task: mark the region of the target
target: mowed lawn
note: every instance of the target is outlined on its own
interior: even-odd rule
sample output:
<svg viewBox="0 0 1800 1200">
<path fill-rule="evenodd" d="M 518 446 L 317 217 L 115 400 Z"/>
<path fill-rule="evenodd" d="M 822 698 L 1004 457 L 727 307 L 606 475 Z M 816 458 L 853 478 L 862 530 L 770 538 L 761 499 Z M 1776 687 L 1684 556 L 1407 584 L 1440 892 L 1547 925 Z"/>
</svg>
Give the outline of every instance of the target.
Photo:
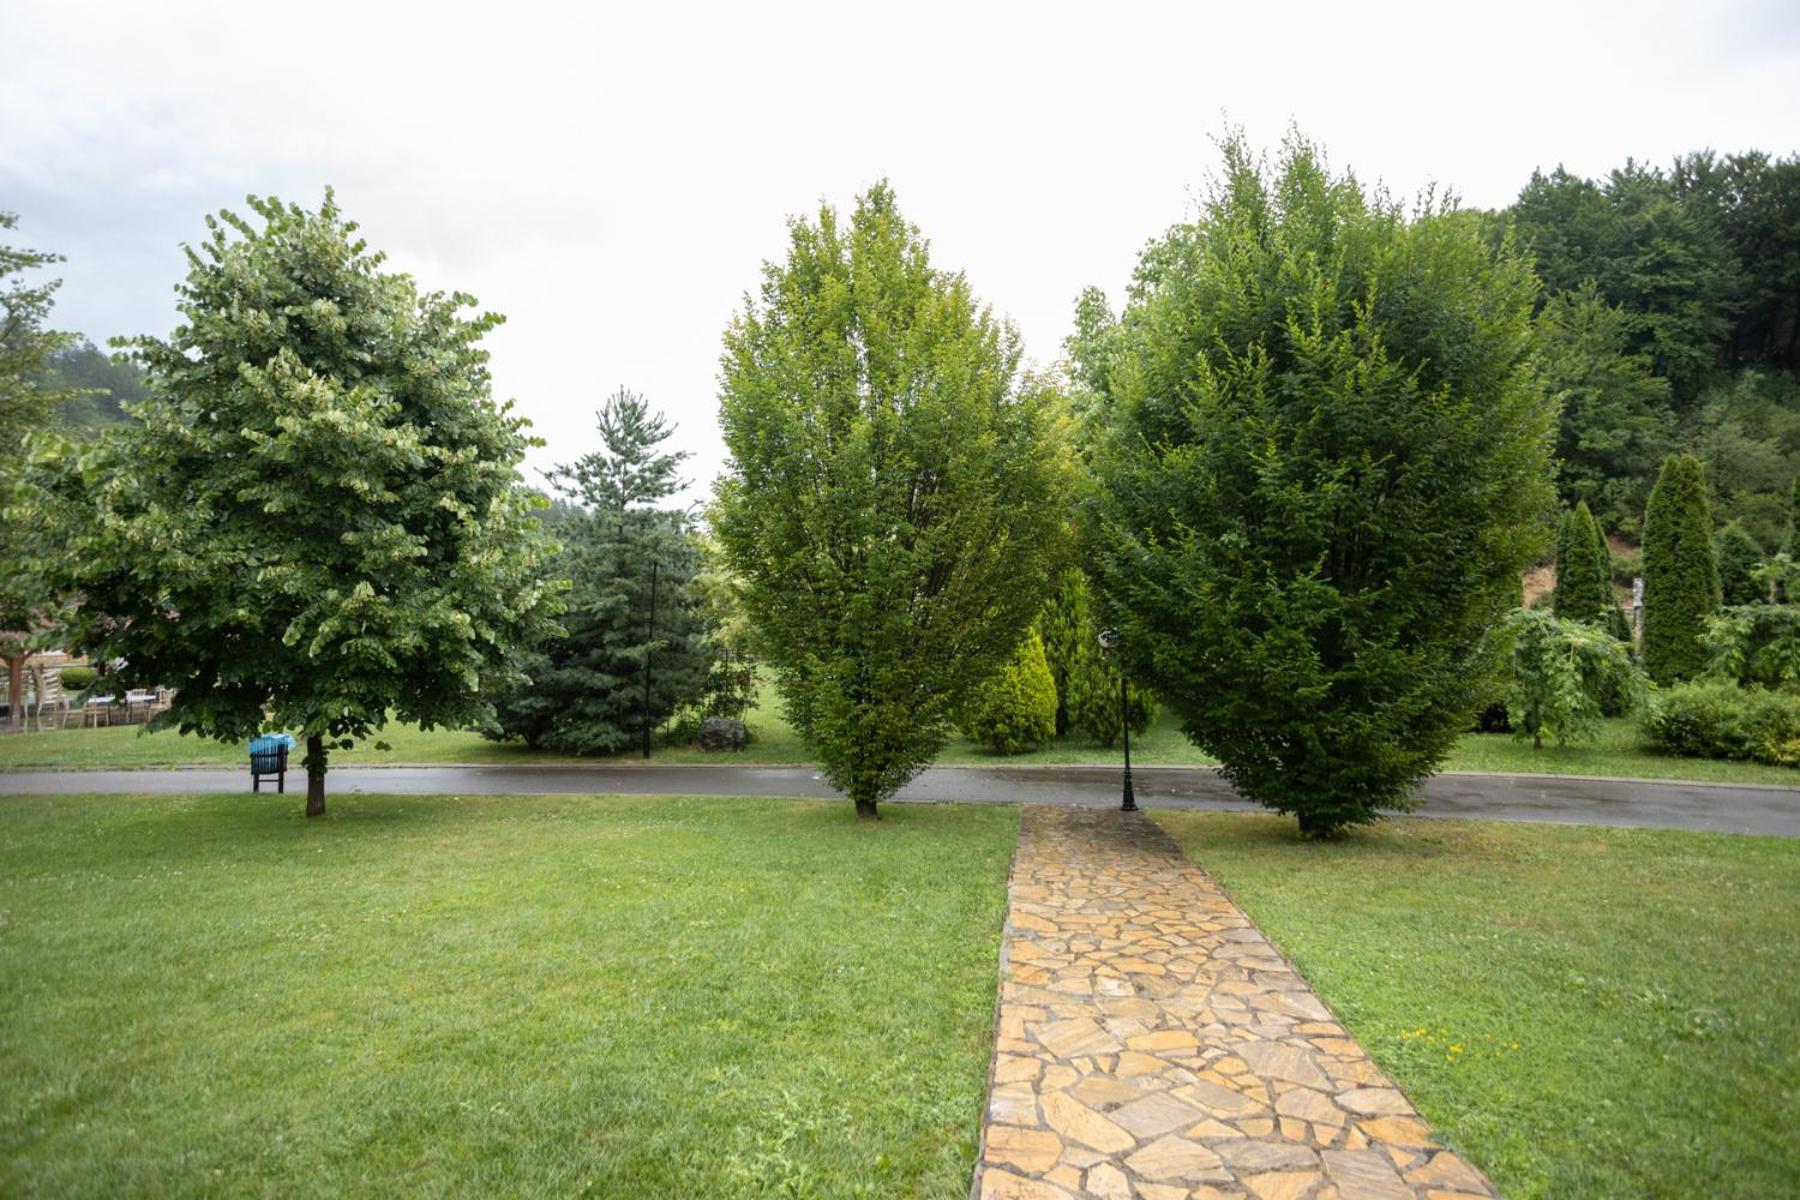
<svg viewBox="0 0 1800 1200">
<path fill-rule="evenodd" d="M 1770 1199 L 1794 1194 L 1800 1174 L 1800 841 L 1715 834 L 1498 823 L 1398 820 L 1326 845 L 1299 842 L 1289 820 L 1234 814 L 1162 813 L 1156 817 L 1257 921 L 1435 1125 L 1516 1200 L 1636 1197 Z"/>
<path fill-rule="evenodd" d="M 1535 749 L 1508 734 L 1468 734 L 1461 737 L 1445 765 L 1446 770 L 1736 782 L 1800 787 L 1800 770 L 1757 764 L 1660 756 L 1641 749 L 1630 720 L 1610 720 L 1591 745 Z M 137 727 L 107 727 L 0 736 L 0 770 L 245 766 L 246 747 L 170 733 L 141 734 Z M 641 763 L 637 751 L 598 760 L 534 751 L 520 744 L 496 742 L 469 731 L 424 730 L 396 724 L 351 751 L 333 751 L 332 765 Z M 744 751 L 708 753 L 689 746 L 655 746 L 653 762 L 725 765 L 807 764 L 812 759 L 806 744 L 783 718 L 771 687 L 764 687 L 761 705 L 748 716 L 754 739 Z M 1002 756 L 960 738 L 953 738 L 938 757 L 937 764 L 999 766 L 1118 764 L 1121 751 L 1072 737 L 1022 755 Z M 1187 741 L 1172 716 L 1164 711 L 1145 734 L 1133 739 L 1133 761 L 1140 765 L 1210 765 L 1214 760 Z"/>
<path fill-rule="evenodd" d="M 329 817 L 307 822 L 293 798 L 0 797 L 0 1196 L 337 1195 L 864 1197 L 963 1195 L 968 1187 L 989 1059 L 998 949 L 1017 811 L 998 807 L 889 807 L 879 825 L 858 824 L 847 804 L 708 798 L 332 796 Z"/>
</svg>

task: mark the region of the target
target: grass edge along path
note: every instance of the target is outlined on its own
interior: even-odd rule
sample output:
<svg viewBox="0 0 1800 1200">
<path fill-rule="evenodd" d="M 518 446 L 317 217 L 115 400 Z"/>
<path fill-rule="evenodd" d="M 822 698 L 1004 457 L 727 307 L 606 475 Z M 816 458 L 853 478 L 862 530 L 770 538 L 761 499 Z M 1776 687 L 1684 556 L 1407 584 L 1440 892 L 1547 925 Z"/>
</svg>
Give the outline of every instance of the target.
<svg viewBox="0 0 1800 1200">
<path fill-rule="evenodd" d="M 967 1192 L 991 1049 L 995 978 L 1017 810 L 995 806 L 897 807 L 872 829 L 839 803 L 731 798 L 341 796 L 324 819 L 305 821 L 296 807 L 225 796 L 0 798 L 0 1195 L 261 1195 L 274 1190 L 339 1195 L 943 1196 Z"/>
<path fill-rule="evenodd" d="M 1594 745 L 1533 749 L 1507 734 L 1464 734 L 1444 766 L 1447 773 L 1487 773 L 1747 784 L 1800 788 L 1800 770 L 1759 764 L 1653 755 L 1638 748 L 1630 721 L 1607 721 Z M 0 771 L 158 768 L 182 766 L 243 766 L 247 760 L 243 746 L 205 741 L 168 732 L 143 735 L 133 726 L 0 735 Z M 522 765 L 630 765 L 644 761 L 635 753 L 596 758 L 560 755 L 489 740 L 472 731 L 422 730 L 397 724 L 356 749 L 332 754 L 332 766 Z M 769 703 L 750 716 L 756 739 L 741 753 L 709 753 L 688 747 L 656 747 L 651 763 L 753 766 L 811 765 L 805 745 Z M 1117 765 L 1120 750 L 1067 740 L 1025 755 L 1001 756 L 955 738 L 934 765 L 1003 767 Z M 1133 740 L 1134 766 L 1212 766 L 1213 760 L 1187 742 L 1166 712 L 1146 735 Z M 375 741 L 387 742 L 391 749 L 376 749 Z"/>
<path fill-rule="evenodd" d="M 1783 1194 L 1800 1175 L 1800 1147 L 1790 1135 L 1800 1115 L 1800 1010 L 1790 1001 L 1800 987 L 1800 846 L 1788 839 L 1659 830 L 1395 819 L 1329 844 L 1301 843 L 1289 822 L 1258 814 L 1157 812 L 1154 816 L 1269 936 L 1444 1138 L 1488 1174 L 1511 1200 L 1563 1200 L 1620 1196 L 1758 1198 Z"/>
</svg>

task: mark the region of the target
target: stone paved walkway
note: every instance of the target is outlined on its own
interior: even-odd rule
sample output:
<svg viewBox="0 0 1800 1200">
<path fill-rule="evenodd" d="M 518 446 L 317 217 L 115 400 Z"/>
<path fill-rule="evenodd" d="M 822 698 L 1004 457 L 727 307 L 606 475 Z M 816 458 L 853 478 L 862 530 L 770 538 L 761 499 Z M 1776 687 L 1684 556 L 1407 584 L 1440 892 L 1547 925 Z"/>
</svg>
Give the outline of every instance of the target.
<svg viewBox="0 0 1800 1200">
<path fill-rule="evenodd" d="M 976 1200 L 1224 1200 L 1466 1200 L 1497 1195 L 1483 1175 L 1435 1143 L 1424 1121 L 1239 908 L 1147 816 L 1031 805 L 1023 810 L 1020 843 L 1013 869 L 990 1097 L 973 1191 Z"/>
</svg>

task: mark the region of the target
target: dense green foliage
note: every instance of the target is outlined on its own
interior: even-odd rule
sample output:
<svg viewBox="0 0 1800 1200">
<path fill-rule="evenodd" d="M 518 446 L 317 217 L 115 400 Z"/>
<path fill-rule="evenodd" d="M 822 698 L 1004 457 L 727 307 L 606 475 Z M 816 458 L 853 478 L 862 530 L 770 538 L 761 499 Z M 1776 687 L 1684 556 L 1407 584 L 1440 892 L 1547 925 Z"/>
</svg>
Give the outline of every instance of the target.
<svg viewBox="0 0 1800 1200">
<path fill-rule="evenodd" d="M 1562 402 L 1557 448 L 1560 491 L 1568 501 L 1587 503 L 1612 526 L 1636 531 L 1656 465 L 1671 446 L 1675 433 L 1667 381 L 1652 374 L 1648 357 L 1629 351 L 1629 317 L 1623 310 L 1608 304 L 1588 282 L 1573 290 L 1552 295 L 1538 318 L 1537 364 L 1547 386 Z"/>
<path fill-rule="evenodd" d="M 1556 542 L 1556 585 L 1553 608 L 1555 615 L 1564 619 L 1594 624 L 1619 640 L 1628 639 L 1628 623 L 1613 592 L 1610 553 L 1600 530 L 1584 500 L 1563 516 Z"/>
<path fill-rule="evenodd" d="M 1720 607 L 1721 588 L 1701 462 L 1689 455 L 1674 455 L 1665 461 L 1646 510 L 1644 544 L 1644 593 L 1642 631 L 1644 665 L 1651 678 L 1662 685 L 1697 676 L 1706 666 L 1706 651 L 1699 641 L 1708 620 Z"/>
<path fill-rule="evenodd" d="M 1800 158 L 1773 158 L 1758 151 L 1722 156 L 1706 151 L 1681 157 L 1667 171 L 1631 161 L 1599 180 L 1580 179 L 1561 169 L 1535 174 L 1495 229 L 1509 230 L 1531 249 L 1548 290 L 1540 324 L 1540 366 L 1551 386 L 1565 397 L 1559 446 L 1564 500 L 1587 499 L 1605 527 L 1635 533 L 1656 462 L 1667 452 L 1688 449 L 1703 457 L 1721 520 L 1740 520 L 1760 543 L 1777 545 L 1789 482 L 1800 470 L 1800 211 Z"/>
<path fill-rule="evenodd" d="M 507 690 L 497 699 L 497 737 L 521 739 L 529 745 L 571 754 L 610 754 L 642 743 L 655 728 L 701 699 L 714 664 L 713 623 L 695 580 L 701 557 L 686 510 L 670 505 L 670 499 L 684 484 L 677 474 L 685 455 L 660 449 L 674 430 L 642 397 L 622 387 L 599 408 L 597 422 L 603 448 L 561 469 L 555 477 L 572 504 L 553 527 L 562 547 L 545 572 L 552 579 L 569 581 L 561 630 L 541 640 L 518 661 L 528 680 Z"/>
<path fill-rule="evenodd" d="M 1733 522 L 1717 533 L 1715 549 L 1720 576 L 1722 600 L 1725 605 L 1755 604 L 1767 599 L 1767 589 L 1759 582 L 1757 575 L 1765 556 L 1763 550 L 1740 524 Z"/>
<path fill-rule="evenodd" d="M 45 456 L 47 522 L 67 539 L 53 571 L 63 593 L 83 597 L 68 625 L 70 647 L 116 667 L 118 687 L 175 686 L 178 694 L 163 722 L 203 736 L 237 741 L 269 728 L 294 730 L 307 740 L 308 813 L 323 812 L 327 753 L 377 731 L 392 717 L 425 725 L 480 725 L 492 719 L 495 690 L 514 674 L 514 650 L 548 627 L 539 535 L 516 469 L 527 443 L 523 421 L 492 400 L 483 337 L 501 318 L 460 315 L 470 296 L 420 291 L 410 276 L 385 272 L 328 194 L 317 212 L 253 197 L 249 204 L 261 226 L 228 211 L 208 220 L 209 237 L 188 252 L 189 272 L 179 291 L 183 322 L 167 340 L 144 336 L 130 344 L 148 373 L 152 397 L 135 411 L 141 423 L 115 427 L 97 441 Z"/>
<path fill-rule="evenodd" d="M 1619 712 L 1635 708 L 1644 691 L 1643 677 L 1627 646 L 1596 623 L 1560 617 L 1544 610 L 1516 609 L 1498 631 L 1507 648 L 1509 681 L 1505 700 L 1514 734 L 1530 740 L 1534 748 L 1541 748 L 1547 736 L 1564 745 L 1592 739 L 1597 732 L 1614 699 L 1623 697 Z"/>
<path fill-rule="evenodd" d="M 99 673 L 95 668 L 89 667 L 72 666 L 62 668 L 59 673 L 59 679 L 65 692 L 72 695 L 84 692 L 95 683 Z"/>
<path fill-rule="evenodd" d="M 1754 603 L 1730 607 L 1709 620 L 1700 640 L 1708 654 L 1707 675 L 1733 680 L 1744 686 L 1759 686 L 1800 690 L 1800 605 Z"/>
<path fill-rule="evenodd" d="M 868 816 L 937 753 L 969 694 L 1011 656 L 1061 564 L 1067 481 L 1054 392 L 1021 374 L 1017 335 L 978 304 L 964 278 L 931 267 L 925 241 L 901 214 L 883 183 L 861 197 L 846 227 L 831 208 L 791 223 L 787 260 L 765 265 L 761 289 L 726 332 L 721 381 L 721 425 L 730 456 L 712 514 L 715 535 L 737 577 L 791 721 L 815 748 L 826 776 Z"/>
<path fill-rule="evenodd" d="M 1672 755 L 1752 761 L 1784 766 L 1800 766 L 1800 694 L 1790 691 L 1742 687 L 1728 680 L 1703 680 L 1679 685 L 1654 694 L 1645 711 L 1641 726 L 1647 746 L 1658 752 Z"/>
<path fill-rule="evenodd" d="M 60 281 L 25 278 L 62 260 L 56 255 L 0 243 L 0 649 L 19 649 L 38 640 L 33 636 L 51 620 L 56 595 L 42 584 L 30 536 L 32 526 L 41 520 L 21 486 L 29 436 L 48 425 L 59 402 L 69 398 L 45 384 L 41 377 L 47 361 L 70 342 L 70 336 L 43 328 Z M 0 210 L 0 232 L 14 229 L 17 217 Z"/>
<path fill-rule="evenodd" d="M 1033 628 L 1007 663 L 978 688 L 964 710 L 960 724 L 964 737 L 997 753 L 1016 754 L 1036 748 L 1056 737 L 1057 692 L 1040 635 Z"/>
<path fill-rule="evenodd" d="M 1103 339 L 1106 431 L 1098 457 L 1101 486 L 1092 559 L 1107 621 L 1119 628 L 1128 671 L 1153 689 L 1245 795 L 1299 818 L 1303 831 L 1323 834 L 1407 804 L 1412 787 L 1436 769 L 1472 713 L 1485 677 L 1485 633 L 1516 602 L 1519 572 L 1542 545 L 1539 521 L 1551 498 L 1548 453 L 1556 412 L 1530 365 L 1535 281 L 1525 261 L 1483 244 L 1477 219 L 1438 203 L 1414 213 L 1328 170 L 1313 146 L 1292 140 L 1271 174 L 1235 139 L 1225 145 L 1225 172 L 1195 222 L 1177 227 L 1145 251 L 1118 329 Z"/>
<path fill-rule="evenodd" d="M 1800 1006 L 1779 1001 L 1800 989 L 1800 839 L 1546 823 L 1426 820 L 1393 821 L 1325 846 L 1301 844 L 1272 819 L 1228 813 L 1160 812 L 1155 816 L 1282 950 L 1441 1138 L 1479 1165 L 1508 1200 L 1765 1200 L 1789 1194 L 1800 1173 L 1800 1141 L 1788 1136 L 1800 1063 Z M 1421 1189 L 1431 1200 L 1451 1200 L 1459 1190 Z M 1405 1193 L 1343 1189 L 1343 1197 Z M 1532 758 L 1581 753 L 1547 749 Z"/>
<path fill-rule="evenodd" d="M 1120 706 L 1118 664 L 1104 654 L 1099 642 L 1100 627 L 1096 620 L 1091 589 L 1085 573 L 1076 567 L 1064 571 L 1057 591 L 1038 618 L 1037 627 L 1042 631 L 1046 654 L 1057 691 L 1057 736 L 1082 736 L 1108 747 L 1120 740 Z M 1134 685 L 1128 687 L 1127 700 L 1132 733 L 1139 734 L 1147 728 L 1155 712 L 1154 700 L 1147 690 Z"/>
<path fill-rule="evenodd" d="M 142 367 L 128 359 L 116 360 L 86 341 L 56 351 L 49 356 L 39 378 L 40 387 L 65 394 L 58 407 L 57 417 L 65 426 L 90 427 L 128 421 L 128 407 L 148 397 Z"/>
</svg>

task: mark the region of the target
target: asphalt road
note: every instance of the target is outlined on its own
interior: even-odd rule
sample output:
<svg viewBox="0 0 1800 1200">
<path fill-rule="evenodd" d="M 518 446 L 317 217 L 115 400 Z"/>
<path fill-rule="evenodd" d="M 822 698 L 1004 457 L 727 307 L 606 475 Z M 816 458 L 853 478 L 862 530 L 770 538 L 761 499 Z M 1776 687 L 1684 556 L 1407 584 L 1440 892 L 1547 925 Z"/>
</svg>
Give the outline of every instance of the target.
<svg viewBox="0 0 1800 1200">
<path fill-rule="evenodd" d="M 1539 776 L 1445 774 L 1426 782 L 1416 815 L 1700 830 L 1800 837 L 1800 788 Z M 398 794 L 710 794 L 831 798 L 837 794 L 809 767 L 720 766 L 461 766 L 332 768 L 329 791 Z M 1121 777 L 1116 769 L 1096 767 L 943 767 L 926 770 L 898 795 L 899 802 L 1026 803 L 1109 806 L 1119 803 Z M 118 771 L 0 772 L 0 794 L 101 794 L 250 793 L 247 768 Z M 1210 768 L 1146 767 L 1135 772 L 1137 799 L 1144 807 L 1254 811 Z M 290 771 L 290 790 L 304 789 L 303 775 Z"/>
</svg>

